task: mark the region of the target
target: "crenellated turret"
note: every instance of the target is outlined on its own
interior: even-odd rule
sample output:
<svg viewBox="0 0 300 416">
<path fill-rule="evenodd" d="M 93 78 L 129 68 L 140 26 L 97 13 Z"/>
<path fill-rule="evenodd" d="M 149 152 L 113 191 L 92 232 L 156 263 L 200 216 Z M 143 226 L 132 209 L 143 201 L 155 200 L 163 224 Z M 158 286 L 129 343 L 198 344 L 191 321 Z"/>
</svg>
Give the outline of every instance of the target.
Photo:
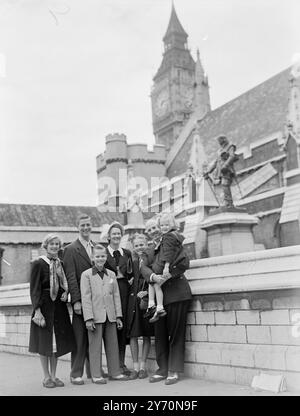
<svg viewBox="0 0 300 416">
<path fill-rule="evenodd" d="M 146 144 L 137 143 L 133 144 L 128 144 L 126 135 L 117 133 L 106 135 L 106 147 L 105 151 L 96 157 L 97 169 L 99 205 L 113 208 L 117 204 L 117 209 L 121 209 L 126 202 L 128 167 L 130 167 L 131 176 L 137 179 L 137 183 L 144 189 L 151 186 L 152 177 L 163 177 L 165 173 L 166 150 L 164 145 L 154 145 L 153 150 L 149 150 Z"/>
</svg>

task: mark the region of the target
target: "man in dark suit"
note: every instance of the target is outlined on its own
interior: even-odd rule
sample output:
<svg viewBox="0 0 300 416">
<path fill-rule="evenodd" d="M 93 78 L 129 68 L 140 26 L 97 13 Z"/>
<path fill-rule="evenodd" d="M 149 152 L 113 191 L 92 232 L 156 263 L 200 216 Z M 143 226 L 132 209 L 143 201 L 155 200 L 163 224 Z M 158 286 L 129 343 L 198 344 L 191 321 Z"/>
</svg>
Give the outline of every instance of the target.
<svg viewBox="0 0 300 416">
<path fill-rule="evenodd" d="M 65 271 L 71 297 L 71 303 L 73 307 L 73 315 L 72 324 L 75 337 L 76 349 L 71 354 L 71 371 L 70 378 L 72 383 L 78 385 L 85 384 L 82 378 L 85 362 L 87 359 L 87 374 L 89 377 L 88 346 L 88 336 L 83 317 L 81 299 L 80 284 L 81 274 L 86 270 L 92 267 L 92 252 L 93 244 L 90 238 L 92 229 L 91 218 L 84 214 L 79 217 L 77 222 L 79 233 L 78 239 L 66 247 L 63 254 L 63 259 Z"/>
<path fill-rule="evenodd" d="M 141 271 L 143 276 L 148 282 L 161 284 L 163 292 L 164 304 L 167 314 L 154 323 L 155 340 L 156 360 L 159 368 L 149 381 L 153 383 L 166 379 L 165 384 L 175 384 L 179 379 L 179 373 L 184 371 L 184 360 L 185 338 L 187 315 L 190 301 L 192 298 L 191 290 L 188 282 L 181 269 L 177 271 L 175 269 L 166 277 L 153 273 L 151 267 L 154 262 L 160 262 L 160 230 L 156 221 L 152 219 L 146 223 L 146 232 L 149 236 L 157 245 L 153 248 L 149 248 L 146 254 L 146 258 L 141 265 Z"/>
</svg>

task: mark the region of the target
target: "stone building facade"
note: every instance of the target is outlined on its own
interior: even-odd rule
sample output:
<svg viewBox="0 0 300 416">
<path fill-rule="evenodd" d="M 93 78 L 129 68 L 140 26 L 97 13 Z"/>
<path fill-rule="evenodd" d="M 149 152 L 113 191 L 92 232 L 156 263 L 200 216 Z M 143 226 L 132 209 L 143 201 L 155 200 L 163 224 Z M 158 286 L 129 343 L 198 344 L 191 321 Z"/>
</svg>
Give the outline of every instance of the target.
<svg viewBox="0 0 300 416">
<path fill-rule="evenodd" d="M 122 167 L 129 177 L 132 170 L 132 160 L 126 153 L 134 152 L 134 160 L 142 160 L 147 169 L 134 167 L 134 174 L 143 174 L 148 186 L 155 171 L 155 176 L 161 175 L 162 180 L 140 194 L 141 210 L 148 214 L 172 208 L 180 222 L 183 230 L 193 214 L 201 212 L 204 217 L 210 209 L 218 205 L 210 189 L 201 177 L 203 163 L 210 163 L 218 150 L 217 136 L 225 134 L 237 147 L 239 160 L 236 164 L 236 180 L 232 189 L 236 206 L 244 208 L 251 214 L 257 215 L 260 221 L 253 229 L 256 245 L 261 248 L 273 248 L 300 243 L 300 174 L 300 133 L 299 129 L 300 107 L 300 74 L 299 65 L 295 64 L 236 98 L 216 109 L 211 109 L 209 93 L 208 78 L 201 63 L 199 50 L 195 62 L 187 44 L 188 37 L 179 20 L 173 4 L 169 24 L 164 39 L 164 51 L 161 64 L 153 80 L 153 85 L 151 93 L 153 128 L 156 144 L 154 152 L 155 157 L 150 157 L 144 145 L 126 145 L 125 135 L 108 135 L 105 154 L 97 156 L 97 167 L 100 198 L 99 207 L 105 210 L 108 205 L 109 198 L 104 194 L 101 185 L 102 177 L 111 176 L 118 185 L 118 169 Z M 186 196 L 189 186 L 189 177 L 195 188 L 191 195 Z"/>
</svg>

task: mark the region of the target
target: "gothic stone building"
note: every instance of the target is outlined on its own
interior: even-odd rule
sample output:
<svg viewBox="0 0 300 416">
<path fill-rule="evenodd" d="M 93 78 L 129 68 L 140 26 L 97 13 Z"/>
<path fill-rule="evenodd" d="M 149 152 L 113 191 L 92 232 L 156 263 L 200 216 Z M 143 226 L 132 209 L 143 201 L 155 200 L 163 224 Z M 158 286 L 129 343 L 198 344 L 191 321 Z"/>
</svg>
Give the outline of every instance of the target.
<svg viewBox="0 0 300 416">
<path fill-rule="evenodd" d="M 272 248 L 300 244 L 300 68 L 296 65 L 281 72 L 247 92 L 216 109 L 212 109 L 210 103 L 208 78 L 204 71 L 198 51 L 196 61 L 192 56 L 187 43 L 188 36 L 181 24 L 173 6 L 169 23 L 164 39 L 164 52 L 162 62 L 154 77 L 151 94 L 153 125 L 155 144 L 151 150 L 144 144 L 128 144 L 126 135 L 117 133 L 106 136 L 106 151 L 97 157 L 97 167 L 99 202 L 98 207 L 77 207 L 7 204 L 0 204 L 0 284 L 9 284 L 27 282 L 29 277 L 30 261 L 40 254 L 41 241 L 48 232 L 59 232 L 66 244 L 77 237 L 76 219 L 78 214 L 83 212 L 91 214 L 94 227 L 94 241 L 101 241 L 107 224 L 116 219 L 127 227 L 132 220 L 128 212 L 137 205 L 142 211 L 144 221 L 156 213 L 172 208 L 188 241 L 190 228 L 195 229 L 195 222 L 199 221 L 199 214 L 206 215 L 209 209 L 218 205 L 215 197 L 207 182 L 201 179 L 202 164 L 211 162 L 217 150 L 216 138 L 223 133 L 237 146 L 239 160 L 236 165 L 238 186 L 234 185 L 232 190 L 236 206 L 246 208 L 249 213 L 257 215 L 261 221 L 253 229 L 257 248 Z"/>
<path fill-rule="evenodd" d="M 136 184 L 142 209 L 148 215 L 172 207 L 184 231 L 192 214 L 198 210 L 218 206 L 211 190 L 201 179 L 201 164 L 210 162 L 214 157 L 218 147 L 216 138 L 223 133 L 236 145 L 239 159 L 236 165 L 237 182 L 233 187 L 235 205 L 246 208 L 249 213 L 257 215 L 261 221 L 254 228 L 255 242 L 259 248 L 272 248 L 300 243 L 300 85 L 299 69 L 296 65 L 283 71 L 236 98 L 216 109 L 211 110 L 208 79 L 201 63 L 199 51 L 195 62 L 187 44 L 188 36 L 180 22 L 173 5 L 167 32 L 163 38 L 164 50 L 162 61 L 154 78 L 151 93 L 153 128 L 156 143 L 151 151 L 143 144 L 128 144 L 125 134 L 111 134 L 106 137 L 106 151 L 97 157 L 99 204 L 101 210 L 126 210 L 125 203 L 130 186 L 130 180 L 135 177 L 144 178 L 144 182 Z M 188 205 L 175 207 L 186 193 L 188 176 L 194 178 L 194 191 Z M 123 169 L 121 178 L 128 177 L 127 187 L 120 180 L 119 169 Z M 153 176 L 166 179 L 153 184 Z M 107 182 L 107 178 L 112 178 L 112 188 Z"/>
</svg>

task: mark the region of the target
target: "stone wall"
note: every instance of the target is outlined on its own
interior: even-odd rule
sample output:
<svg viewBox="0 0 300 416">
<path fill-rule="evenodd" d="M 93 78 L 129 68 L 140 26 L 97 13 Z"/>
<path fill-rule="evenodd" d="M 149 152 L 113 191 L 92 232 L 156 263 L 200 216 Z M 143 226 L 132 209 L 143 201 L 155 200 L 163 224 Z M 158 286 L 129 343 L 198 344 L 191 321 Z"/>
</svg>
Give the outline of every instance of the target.
<svg viewBox="0 0 300 416">
<path fill-rule="evenodd" d="M 191 268 L 187 274 L 193 293 L 193 297 L 188 318 L 186 337 L 185 375 L 191 377 L 246 385 L 250 385 L 254 375 L 260 372 L 271 374 L 285 374 L 288 390 L 300 392 L 300 246 L 289 247 L 192 261 Z M 0 287 L 0 351 L 28 354 L 28 344 L 31 309 L 28 284 Z M 155 369 L 154 349 L 152 344 L 149 363 L 151 369 Z M 131 368 L 130 350 L 128 347 L 126 361 Z"/>
<path fill-rule="evenodd" d="M 195 296 L 192 305 L 189 315 L 186 336 L 186 369 L 188 374 L 200 378 L 225 382 L 250 385 L 253 377 L 261 372 L 265 372 L 269 374 L 285 374 L 288 390 L 300 390 L 300 291 L 282 290 L 251 292 L 245 292 L 234 294 Z"/>
</svg>

